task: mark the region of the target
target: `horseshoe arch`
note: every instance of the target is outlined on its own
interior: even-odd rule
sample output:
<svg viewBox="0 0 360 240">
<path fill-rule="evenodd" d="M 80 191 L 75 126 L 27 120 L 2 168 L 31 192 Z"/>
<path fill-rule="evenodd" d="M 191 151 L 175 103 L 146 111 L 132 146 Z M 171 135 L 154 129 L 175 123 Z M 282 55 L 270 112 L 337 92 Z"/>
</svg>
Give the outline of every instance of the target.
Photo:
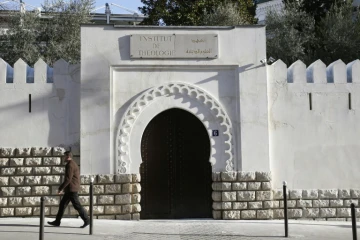
<svg viewBox="0 0 360 240">
<path fill-rule="evenodd" d="M 195 110 L 190 111 L 201 120 L 208 131 L 211 144 L 211 154 L 210 161 L 213 167 L 215 165 L 217 160 L 215 157 L 216 149 L 222 149 L 225 157 L 226 155 L 225 163 L 226 162 L 225 171 L 233 171 L 234 167 L 233 158 L 234 158 L 233 149 L 234 143 L 232 131 L 233 131 L 231 121 L 227 113 L 218 101 L 208 93 L 196 86 L 187 83 L 177 82 L 173 82 L 156 87 L 151 88 L 143 93 L 136 99 L 131 104 L 127 109 L 120 122 L 116 138 L 116 173 L 121 174 L 130 173 L 130 166 L 132 162 L 131 155 L 131 150 L 132 134 L 134 131 L 135 124 L 139 124 L 139 118 L 144 111 L 153 103 L 163 97 L 179 95 L 184 98 L 190 98 L 196 101 L 201 107 Z M 204 116 L 204 109 L 208 110 L 216 121 L 219 128 L 219 135 L 223 136 L 223 141 L 219 141 L 212 136 L 212 129 Z M 154 108 L 153 117 L 160 113 L 158 108 Z M 188 106 L 173 106 L 175 107 L 182 108 L 189 111 Z M 148 123 L 147 121 L 146 124 L 142 123 L 144 129 Z"/>
</svg>

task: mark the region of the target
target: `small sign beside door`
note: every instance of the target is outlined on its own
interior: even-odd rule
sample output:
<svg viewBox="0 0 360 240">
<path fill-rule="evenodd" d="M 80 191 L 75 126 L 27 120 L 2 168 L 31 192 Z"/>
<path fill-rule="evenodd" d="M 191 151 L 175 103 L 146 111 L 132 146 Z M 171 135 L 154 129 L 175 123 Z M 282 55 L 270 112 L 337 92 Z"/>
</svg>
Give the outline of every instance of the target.
<svg viewBox="0 0 360 240">
<path fill-rule="evenodd" d="M 212 130 L 212 136 L 215 137 L 219 136 L 219 130 Z"/>
</svg>

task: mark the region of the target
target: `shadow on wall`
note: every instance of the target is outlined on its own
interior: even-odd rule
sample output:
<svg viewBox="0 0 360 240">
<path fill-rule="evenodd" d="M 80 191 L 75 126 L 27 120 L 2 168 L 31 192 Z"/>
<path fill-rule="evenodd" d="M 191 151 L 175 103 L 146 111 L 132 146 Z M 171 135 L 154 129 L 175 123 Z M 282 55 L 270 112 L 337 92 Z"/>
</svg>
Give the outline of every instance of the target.
<svg viewBox="0 0 360 240">
<path fill-rule="evenodd" d="M 188 59 L 176 59 L 174 61 L 183 63 L 184 69 L 171 69 L 176 75 L 161 76 L 168 70 L 164 70 L 148 69 L 153 67 L 156 68 L 155 64 L 146 69 L 141 69 L 145 60 L 134 60 L 130 58 L 130 36 L 125 36 L 117 39 L 114 46 L 107 48 L 106 51 L 100 52 L 93 46 L 87 47 L 85 52 L 91 52 L 82 55 L 84 67 L 82 71 L 83 82 L 81 88 L 82 90 L 81 111 L 85 113 L 81 116 L 90 117 L 95 114 L 99 121 L 89 122 L 88 120 L 82 128 L 84 131 L 81 136 L 83 141 L 86 145 L 87 161 L 91 162 L 93 157 L 98 162 L 109 162 L 109 157 L 107 152 L 103 158 L 99 153 L 94 153 L 94 148 L 101 146 L 106 146 L 107 142 L 112 142 L 112 154 L 116 154 L 116 136 L 121 119 L 126 109 L 137 96 L 139 92 L 158 85 L 158 78 L 167 77 L 167 82 L 176 81 L 185 81 L 191 84 L 196 84 L 205 89 L 209 86 L 214 87 L 213 95 L 219 97 L 222 104 L 234 122 L 233 125 L 237 126 L 235 137 L 240 136 L 240 124 L 236 124 L 240 122 L 240 104 L 237 104 L 240 97 L 239 72 L 245 72 L 250 65 L 239 70 L 237 66 L 219 66 L 219 68 L 213 66 L 201 67 L 196 68 L 196 63 L 192 66 L 194 75 L 189 75 Z M 118 90 L 113 90 L 109 79 L 113 73 L 108 70 L 112 63 L 121 63 L 119 59 L 130 66 L 128 71 L 137 73 L 127 78 L 132 78 L 127 87 L 126 77 L 127 73 L 122 75 L 116 81 L 123 83 Z M 115 109 L 108 108 L 110 100 L 119 101 L 114 103 Z M 203 59 L 198 61 L 200 63 L 206 62 L 210 64 L 213 60 L 207 60 Z M 165 65 L 171 66 L 172 61 L 163 61 Z M 203 71 L 206 71 L 208 75 L 200 77 Z M 120 100 L 113 97 L 113 94 L 117 96 L 122 95 Z M 148 74 L 150 70 L 156 72 L 156 74 Z M 224 84 L 230 79 L 231 84 Z M 236 139 L 235 142 L 239 143 L 241 139 Z M 109 141 L 109 133 L 113 142 Z M 241 149 L 238 145 L 233 149 Z M 91 101 L 85 100 L 91 96 Z M 253 93 L 254 97 L 255 100 L 257 95 Z M 118 48 L 120 51 L 120 57 L 118 54 Z M 109 122 L 113 123 L 109 128 Z M 96 144 L 96 140 L 102 143 Z M 241 166 L 235 166 L 238 170 Z M 96 54 L 97 57 L 90 58 Z M 122 66 L 117 66 L 120 68 L 126 68 Z M 93 69 L 100 69 L 94 72 Z M 185 77 L 178 77 L 177 74 Z M 110 162 L 111 166 L 115 163 Z"/>
<path fill-rule="evenodd" d="M 130 35 L 126 35 L 128 36 L 120 37 L 118 41 L 120 53 L 120 57 L 123 61 L 126 60 L 131 60 L 130 57 L 130 48 L 127 46 L 130 46 Z"/>
<path fill-rule="evenodd" d="M 232 106 L 239 107 L 234 96 L 237 96 L 236 88 L 231 86 L 236 85 L 235 68 L 223 69 L 213 69 L 213 66 L 210 70 L 202 69 L 202 71 L 208 71 L 207 75 L 211 77 L 203 77 L 204 80 L 197 82 L 198 77 L 192 77 L 195 82 L 192 84 L 200 86 L 204 85 L 203 89 L 199 93 L 204 91 L 208 92 L 206 95 L 213 95 L 206 90 L 210 85 L 215 85 L 218 87 L 210 87 L 214 91 L 220 91 L 214 96 L 218 95 L 220 100 L 224 105 L 226 112 L 233 112 L 235 111 L 230 111 Z M 121 119 L 130 105 L 133 105 L 133 108 L 129 110 L 129 114 L 134 111 L 141 112 L 145 105 L 150 105 L 154 99 L 158 96 L 158 91 L 162 92 L 166 88 L 167 90 L 169 82 L 182 85 L 181 83 L 174 83 L 179 77 L 189 74 L 189 70 L 175 68 L 177 69 L 169 69 L 178 77 L 167 78 L 167 82 L 165 82 L 160 86 L 153 86 L 152 83 L 154 83 L 150 77 L 152 71 L 158 71 L 158 69 L 149 69 L 137 70 L 137 73 L 141 72 L 141 76 L 150 76 L 143 78 L 145 79 L 138 78 L 136 84 L 139 86 L 144 86 L 142 80 L 147 81 L 147 85 L 151 85 L 146 90 L 147 94 L 134 103 L 135 99 L 142 95 L 144 91 L 139 94 L 138 93 L 127 100 L 125 104 L 122 105 L 115 115 L 115 125 L 116 127 L 120 126 Z M 199 113 L 199 109 L 202 109 L 204 99 L 199 95 L 199 101 L 192 100 L 196 94 L 190 93 L 189 87 L 184 89 L 192 96 L 187 96 L 187 94 L 177 94 L 172 92 L 171 94 L 176 102 L 183 104 L 194 113 L 195 112 Z M 206 114 L 209 111 L 209 113 L 205 115 L 203 111 L 200 115 L 205 117 L 204 121 L 210 124 L 209 134 L 214 129 L 222 130 L 217 123 L 212 112 L 208 107 L 207 104 L 205 104 Z M 212 158 L 219 159 L 217 160 L 224 158 L 219 155 L 224 149 L 217 144 L 217 151 L 213 153 Z M 115 142 L 114 150 L 118 146 L 117 137 L 118 131 L 113 131 Z M 223 86 L 227 84 L 220 84 L 221 80 L 231 81 L 231 85 Z M 199 69 L 195 69 L 195 75 L 201 70 Z M 153 87 L 154 88 L 153 92 L 147 92 Z M 220 162 L 219 161 L 215 167 L 219 167 Z M 232 119 L 236 119 L 235 113 Z M 161 78 L 161 73 L 159 72 L 159 78 Z M 135 113 L 132 113 L 133 117 L 135 117 Z M 140 125 L 136 125 L 137 129 Z M 131 121 L 129 118 L 127 121 Z"/>
<path fill-rule="evenodd" d="M 140 66 L 136 66 L 136 64 L 143 64 L 142 62 L 150 59 L 137 59 L 135 60 L 130 58 L 130 35 L 129 35 L 118 38 L 118 46 L 120 50 L 120 57 L 122 61 L 126 60 L 134 62 L 133 69 L 132 71 L 136 71 L 138 78 L 133 80 L 138 84 L 147 86 L 150 82 L 150 87 L 158 87 L 157 80 L 151 79 L 152 72 L 158 72 L 159 78 L 161 78 L 160 74 L 166 74 L 165 71 L 171 71 L 174 75 L 168 76 L 166 82 L 181 81 L 189 82 L 191 84 L 197 85 L 205 90 L 209 87 L 216 90 L 215 95 L 219 96 L 219 100 L 229 115 L 233 122 L 235 143 L 234 147 L 236 159 L 241 159 L 240 155 L 235 152 L 241 148 L 240 141 L 240 124 L 234 124 L 240 122 L 240 104 L 238 104 L 237 98 L 239 98 L 239 80 L 238 73 L 248 70 L 247 68 L 252 67 L 252 64 L 246 65 L 243 70 L 235 66 L 224 66 L 198 67 L 197 68 L 196 63 L 192 66 L 188 66 L 189 59 L 173 59 L 163 63 L 165 66 L 169 66 L 169 69 L 164 68 L 160 68 L 156 65 L 152 66 L 154 69 L 141 68 Z M 121 119 L 129 105 L 133 103 L 133 102 L 139 94 L 138 95 L 128 100 L 117 112 L 115 116 L 115 122 L 114 126 L 119 127 Z M 171 61 L 184 62 L 183 66 L 179 65 L 175 68 L 171 69 Z M 190 72 L 197 74 L 203 72 L 208 72 L 205 77 L 200 75 L 196 76 L 187 76 L 186 74 Z M 235 163 L 235 169 L 241 169 L 241 160 Z M 113 146 L 116 150 L 116 141 L 118 129 L 114 132 L 115 136 L 113 136 L 115 146 Z M 214 61 L 211 59 L 202 59 L 197 62 L 209 62 Z M 147 84 L 142 84 L 142 81 L 147 81 Z M 182 78 L 175 75 L 184 76 Z"/>
<path fill-rule="evenodd" d="M 79 65 L 70 65 L 63 60 L 56 61 L 52 70 L 41 58 L 35 65 L 34 68 L 30 68 L 23 60 L 19 59 L 15 64 L 13 70 L 7 63 L 0 59 L 0 107 L 1 118 L 0 120 L 1 128 L 0 147 L 49 147 L 58 146 L 69 147 L 67 146 L 79 147 L 80 119 L 80 69 Z"/>
<path fill-rule="evenodd" d="M 131 98 L 116 111 L 114 118 L 115 118 L 114 125 L 114 131 L 110 134 L 112 134 L 114 140 L 113 143 L 113 148 L 116 152 L 114 157 L 115 159 L 113 164 L 114 170 L 115 171 L 116 171 L 118 162 L 117 149 L 116 151 L 118 144 L 118 133 L 121 122 L 122 117 L 125 115 L 126 111 L 131 104 L 142 94 L 148 90 L 144 90 L 144 91 L 139 93 Z"/>
</svg>

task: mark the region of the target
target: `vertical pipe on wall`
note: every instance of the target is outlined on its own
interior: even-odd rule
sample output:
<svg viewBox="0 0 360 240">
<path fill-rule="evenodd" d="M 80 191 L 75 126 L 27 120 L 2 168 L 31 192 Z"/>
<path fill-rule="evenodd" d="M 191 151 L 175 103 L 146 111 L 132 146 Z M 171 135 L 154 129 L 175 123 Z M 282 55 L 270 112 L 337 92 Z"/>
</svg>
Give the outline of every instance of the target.
<svg viewBox="0 0 360 240">
<path fill-rule="evenodd" d="M 40 216 L 40 225 L 39 236 L 39 240 L 43 240 L 44 238 L 44 225 L 45 211 L 44 207 L 45 207 L 44 201 L 44 197 L 42 195 L 41 199 Z"/>
<path fill-rule="evenodd" d="M 31 113 L 31 94 L 29 94 L 29 113 Z"/>
<path fill-rule="evenodd" d="M 89 234 L 92 235 L 93 235 L 93 183 L 94 179 L 92 176 L 90 184 L 90 210 L 89 208 L 90 221 Z"/>
<path fill-rule="evenodd" d="M 356 218 L 355 205 L 353 202 L 351 205 L 351 212 L 352 226 L 353 240 L 357 240 L 357 233 Z"/>
<path fill-rule="evenodd" d="M 287 206 L 287 186 L 286 186 L 287 184 L 285 180 L 283 183 L 283 191 L 284 207 L 284 216 L 285 232 L 285 237 L 288 237 L 288 216 L 287 211 L 288 213 Z"/>
<path fill-rule="evenodd" d="M 351 101 L 351 93 L 349 93 L 348 96 L 348 100 L 349 110 L 353 109 L 352 108 Z"/>
</svg>

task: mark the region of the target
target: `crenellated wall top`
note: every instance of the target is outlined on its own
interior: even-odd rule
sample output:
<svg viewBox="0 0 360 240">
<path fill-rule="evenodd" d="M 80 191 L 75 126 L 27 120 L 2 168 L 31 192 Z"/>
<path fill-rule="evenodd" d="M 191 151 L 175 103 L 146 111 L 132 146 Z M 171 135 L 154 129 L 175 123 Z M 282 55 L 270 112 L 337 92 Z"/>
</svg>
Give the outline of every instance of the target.
<svg viewBox="0 0 360 240">
<path fill-rule="evenodd" d="M 11 83 L 20 84 L 30 84 L 55 83 L 54 75 L 71 75 L 80 68 L 80 64 L 72 65 L 62 59 L 55 62 L 53 67 L 51 67 L 45 63 L 41 58 L 34 64 L 33 68 L 29 66 L 26 62 L 20 59 L 15 63 L 13 67 L 8 64 L 7 62 L 0 58 L 0 84 L 13 84 Z M 57 79 L 63 79 L 62 77 Z"/>
<path fill-rule="evenodd" d="M 355 60 L 347 64 L 345 64 L 342 60 L 338 60 L 334 62 L 327 66 L 320 60 L 315 61 L 315 62 L 308 66 L 306 66 L 303 62 L 299 60 L 295 62 L 288 67 L 283 61 L 279 60 L 272 64 L 269 68 L 269 74 L 270 78 L 279 83 L 283 82 L 299 84 L 310 83 L 321 84 L 332 83 L 337 84 L 356 83 L 360 83 L 360 60 Z"/>
</svg>

